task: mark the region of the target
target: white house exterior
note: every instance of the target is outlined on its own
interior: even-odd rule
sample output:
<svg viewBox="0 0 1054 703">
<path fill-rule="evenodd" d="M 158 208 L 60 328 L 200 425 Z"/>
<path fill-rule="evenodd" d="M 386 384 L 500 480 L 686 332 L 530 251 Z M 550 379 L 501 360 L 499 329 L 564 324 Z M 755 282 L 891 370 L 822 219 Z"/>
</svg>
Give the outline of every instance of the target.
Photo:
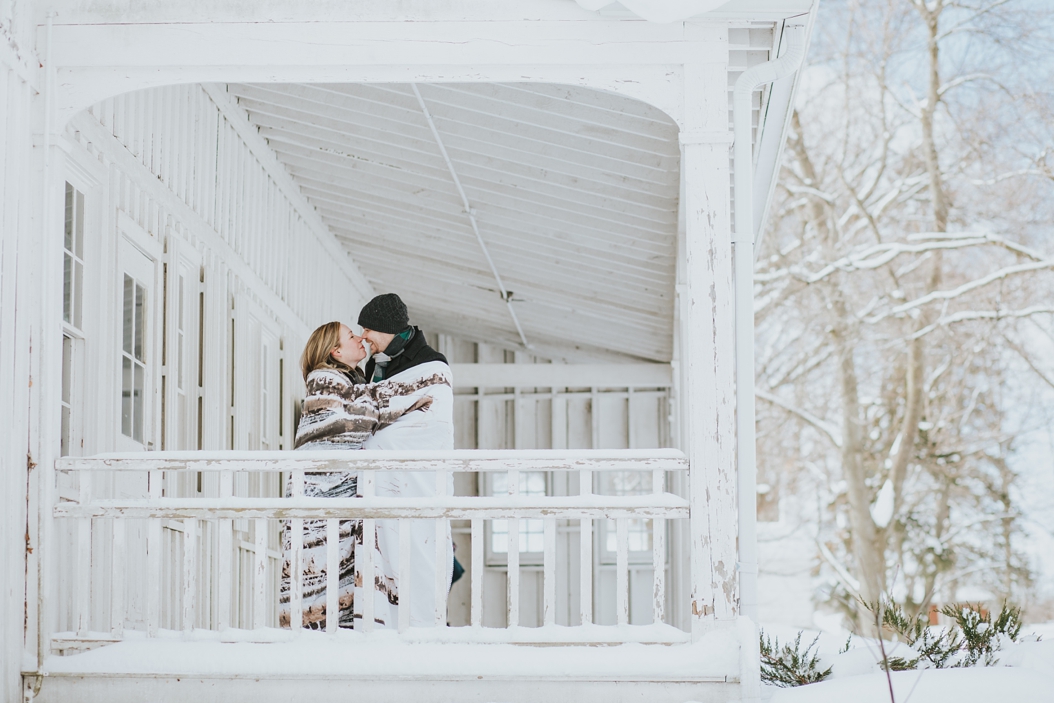
<svg viewBox="0 0 1054 703">
<path fill-rule="evenodd" d="M 183 3 L 8 0 L 0 3 L 0 526 L 0 701 L 109 701 L 371 696 L 394 700 L 754 700 L 757 696 L 751 261 L 774 181 L 815 0 L 517 1 Z M 457 451 L 440 456 L 349 456 L 363 472 L 366 497 L 337 505 L 281 497 L 284 478 L 333 465 L 333 458 L 290 453 L 301 391 L 297 360 L 310 329 L 333 318 L 351 322 L 370 296 L 395 290 L 454 369 Z M 296 633 L 276 628 L 282 519 L 339 518 L 451 521 L 464 575 L 431 629 L 401 625 L 398 632 Z M 373 473 L 409 466 L 454 476 L 455 493 L 425 505 L 370 497 Z"/>
</svg>

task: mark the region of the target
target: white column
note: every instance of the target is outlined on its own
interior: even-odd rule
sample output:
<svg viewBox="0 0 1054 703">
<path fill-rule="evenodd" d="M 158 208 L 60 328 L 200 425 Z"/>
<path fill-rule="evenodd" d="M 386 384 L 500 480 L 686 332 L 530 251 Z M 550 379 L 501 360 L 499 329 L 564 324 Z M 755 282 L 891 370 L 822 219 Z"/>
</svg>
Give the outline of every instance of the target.
<svg viewBox="0 0 1054 703">
<path fill-rule="evenodd" d="M 685 66 L 685 125 L 682 131 L 682 166 L 685 182 L 685 302 L 682 323 L 684 358 L 683 390 L 686 396 L 687 417 L 683 425 L 689 437 L 690 489 L 691 618 L 693 637 L 698 637 L 717 622 L 735 619 L 738 609 L 738 586 L 736 568 L 737 504 L 735 454 L 735 405 L 734 308 L 730 219 L 729 143 L 726 62 Z"/>
</svg>

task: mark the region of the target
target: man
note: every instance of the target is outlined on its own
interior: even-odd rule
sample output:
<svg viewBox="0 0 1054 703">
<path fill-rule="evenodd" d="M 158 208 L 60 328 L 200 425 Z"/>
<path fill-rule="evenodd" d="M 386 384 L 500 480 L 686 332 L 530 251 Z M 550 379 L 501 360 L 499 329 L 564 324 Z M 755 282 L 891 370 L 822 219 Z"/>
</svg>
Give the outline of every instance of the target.
<svg viewBox="0 0 1054 703">
<path fill-rule="evenodd" d="M 410 325 L 406 306 L 397 294 L 389 293 L 374 297 L 360 312 L 358 323 L 374 354 L 366 365 L 366 378 L 372 381 L 393 380 L 410 383 L 439 374 L 450 380 L 450 370 L 446 358 L 427 344 L 424 335 L 418 327 Z M 408 578 L 404 578 L 400 564 L 398 520 L 377 520 L 377 537 L 381 552 L 399 576 L 398 590 L 401 608 L 409 600 L 410 626 L 432 626 L 436 621 L 436 583 L 439 576 L 445 577 L 446 590 L 451 586 L 451 567 L 454 561 L 449 521 L 445 521 L 437 531 L 435 520 L 415 520 L 410 522 L 411 558 Z M 404 423 L 405 416 L 377 432 L 364 443 L 363 449 L 404 450 L 453 450 L 453 394 L 451 385 L 434 385 L 423 387 L 421 392 L 430 396 L 433 402 L 427 411 L 407 414 L 419 416 Z M 376 495 L 394 497 L 437 497 L 436 475 L 432 472 L 377 472 Z M 445 623 L 446 592 L 441 590 L 438 608 Z M 437 539 L 445 554 L 440 562 L 441 574 L 437 572 Z M 453 479 L 450 475 L 444 490 L 446 495 L 453 495 Z"/>
<path fill-rule="evenodd" d="M 406 306 L 397 294 L 389 293 L 376 296 L 360 311 L 358 323 L 363 329 L 362 337 L 370 344 L 373 354 L 366 366 L 366 378 L 371 381 L 381 381 L 420 364 L 437 361 L 447 364 L 445 356 L 430 347 L 420 329 L 410 325 Z"/>
</svg>

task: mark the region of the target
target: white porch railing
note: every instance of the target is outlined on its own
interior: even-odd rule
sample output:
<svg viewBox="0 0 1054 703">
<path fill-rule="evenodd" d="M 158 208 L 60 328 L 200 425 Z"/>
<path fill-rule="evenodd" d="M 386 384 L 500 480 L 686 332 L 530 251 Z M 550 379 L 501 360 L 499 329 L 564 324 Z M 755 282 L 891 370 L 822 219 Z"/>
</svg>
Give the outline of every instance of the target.
<svg viewBox="0 0 1054 703">
<path fill-rule="evenodd" d="M 72 571 L 73 583 L 61 620 L 57 611 L 46 615 L 62 629 L 51 637 L 54 650 L 74 649 L 124 639 L 127 628 L 155 637 L 161 629 L 182 629 L 187 638 L 217 636 L 245 641 L 272 641 L 298 633 L 275 630 L 282 556 L 279 527 L 290 520 L 294 534 L 303 535 L 303 520 L 327 520 L 327 612 L 336 613 L 338 566 L 337 532 L 340 520 L 362 520 L 366 544 L 372 543 L 376 519 L 398 520 L 400 569 L 411 569 L 410 520 L 435 520 L 438 565 L 447 558 L 446 530 L 449 520 L 471 521 L 471 627 L 446 628 L 447 579 L 440 572 L 435 582 L 435 628 L 410 627 L 410 578 L 400 578 L 399 631 L 410 640 L 473 642 L 560 642 L 565 643 L 686 642 L 691 634 L 663 623 L 666 606 L 666 520 L 689 518 L 689 501 L 665 490 L 667 472 L 687 471 L 687 460 L 676 450 L 469 451 L 437 452 L 158 452 L 61 459 L 56 462 L 57 488 L 53 516 L 71 529 L 51 531 L 55 540 L 66 539 L 72 561 L 61 569 L 64 575 Z M 507 628 L 482 628 L 485 524 L 486 520 L 508 520 Z M 520 553 L 518 531 L 520 519 L 544 521 L 542 628 L 518 627 Z M 629 626 L 629 520 L 652 520 L 653 625 Z M 556 626 L 556 529 L 558 521 L 580 521 L 579 572 L 581 594 L 578 625 Z M 593 625 L 593 520 L 615 521 L 617 627 Z M 434 471 L 438 495 L 426 498 L 376 497 L 373 488 L 377 471 Z M 360 498 L 303 497 L 304 474 L 358 470 Z M 578 472 L 578 496 L 517 495 L 519 472 Z M 445 496 L 449 477 L 453 472 L 507 473 L 508 496 Z M 652 493 L 628 496 L 599 495 L 592 490 L 595 472 L 651 472 Z M 290 622 L 300 623 L 302 615 L 302 544 L 293 539 Z M 357 629 L 373 630 L 373 597 L 356 599 Z M 355 562 L 356 583 L 374 583 L 372 549 Z M 292 474 L 293 497 L 280 497 L 278 474 Z M 242 476 L 256 476 L 257 494 L 266 485 L 279 496 L 250 497 L 250 483 Z M 240 628 L 230 627 L 239 602 L 248 617 L 235 618 Z M 243 551 L 250 568 L 239 568 L 236 557 Z M 327 618 L 327 629 L 336 630 L 338 618 Z"/>
</svg>

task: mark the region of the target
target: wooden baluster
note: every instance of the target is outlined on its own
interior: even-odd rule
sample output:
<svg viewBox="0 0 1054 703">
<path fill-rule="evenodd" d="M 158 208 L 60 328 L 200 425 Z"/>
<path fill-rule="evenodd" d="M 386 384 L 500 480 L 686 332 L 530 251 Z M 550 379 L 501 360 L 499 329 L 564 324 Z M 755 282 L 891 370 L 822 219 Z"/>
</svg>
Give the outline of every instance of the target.
<svg viewBox="0 0 1054 703">
<path fill-rule="evenodd" d="M 162 547 L 162 525 L 160 519 L 153 518 L 148 520 L 147 531 L 147 561 L 148 585 L 146 602 L 147 606 L 147 636 L 156 636 L 160 620 L 160 598 L 162 587 L 161 575 L 162 561 L 161 557 Z M 163 477 L 164 471 L 157 470 L 148 472 L 148 497 L 153 501 L 161 498 Z"/>
<path fill-rule="evenodd" d="M 376 538 L 375 534 L 375 519 L 370 518 L 362 520 L 363 550 L 362 558 L 356 553 L 355 564 L 358 571 L 357 577 L 362 584 L 362 602 L 359 608 L 361 615 L 361 629 L 367 632 L 374 630 L 375 613 L 374 615 L 376 593 L 375 584 L 374 547 Z M 371 498 L 375 495 L 374 484 L 375 473 L 371 471 L 363 471 L 360 477 L 360 495 L 366 498 Z"/>
<path fill-rule="evenodd" d="M 665 598 L 665 528 L 666 520 L 662 518 L 652 518 L 652 532 L 653 552 L 652 556 L 653 568 L 653 621 L 656 625 L 664 621 Z M 664 491 L 665 472 L 659 469 L 653 470 L 652 484 L 654 494 L 661 495 Z"/>
<path fill-rule="evenodd" d="M 111 586 L 111 633 L 114 638 L 123 639 L 123 630 L 125 617 L 124 610 L 125 582 L 128 577 L 125 567 L 125 523 L 123 518 L 113 518 L 112 523 L 112 563 Z"/>
<path fill-rule="evenodd" d="M 439 518 L 435 521 L 435 544 L 436 562 L 434 595 L 435 619 L 434 625 L 443 628 L 446 624 L 446 611 L 448 588 L 450 581 L 452 564 L 449 559 L 450 554 L 448 550 L 449 541 L 446 528 L 447 522 L 446 518 Z M 441 469 L 435 471 L 436 495 L 441 498 L 447 494 L 447 482 L 448 472 Z"/>
<path fill-rule="evenodd" d="M 484 569 L 484 532 L 482 519 L 472 519 L 471 526 L 472 553 L 470 566 L 471 576 L 471 624 L 475 627 L 482 627 L 482 584 Z"/>
<path fill-rule="evenodd" d="M 408 519 L 400 519 L 398 523 L 399 531 L 399 570 L 398 574 L 399 602 L 398 612 L 399 618 L 398 632 L 405 632 L 410 628 L 411 568 L 411 528 L 412 522 Z"/>
<path fill-rule="evenodd" d="M 520 573 L 519 558 L 519 518 L 513 517 L 508 520 L 507 577 L 507 627 L 517 627 L 519 623 Z M 519 472 L 511 469 L 508 473 L 508 494 L 514 496 L 519 494 Z"/>
<path fill-rule="evenodd" d="M 193 630 L 195 625 L 196 611 L 198 564 L 198 519 L 184 519 L 183 524 L 184 529 L 183 564 L 183 581 L 182 626 L 185 633 L 190 634 Z"/>
<path fill-rule="evenodd" d="M 339 519 L 327 519 L 326 598 L 326 632 L 333 633 L 337 631 L 340 616 L 339 609 L 339 579 L 340 565 L 339 542 Z"/>
<path fill-rule="evenodd" d="M 592 596 L 593 583 L 592 530 L 592 519 L 584 518 L 580 522 L 580 623 L 584 625 L 592 623 L 593 619 Z M 579 494 L 584 497 L 590 496 L 592 492 L 592 472 L 588 470 L 581 470 L 579 476 Z"/>
<path fill-rule="evenodd" d="M 617 542 L 616 563 L 617 576 L 616 583 L 617 621 L 619 625 L 628 625 L 629 613 L 628 586 L 628 518 L 617 518 L 616 523 L 616 538 Z"/>
<path fill-rule="evenodd" d="M 303 518 L 295 518 L 290 521 L 290 542 L 291 546 L 290 563 L 290 628 L 297 633 L 301 632 L 303 628 L 303 554 L 304 522 Z M 295 500 L 303 497 L 304 491 L 304 471 L 294 471 L 292 475 L 291 490 L 291 498 Z"/>
<path fill-rule="evenodd" d="M 253 629 L 259 629 L 267 626 L 268 601 L 266 597 L 268 578 L 268 557 L 267 553 L 268 543 L 268 519 L 260 518 L 253 521 L 255 542 L 254 546 L 253 601 Z"/>
<path fill-rule="evenodd" d="M 91 569 L 92 523 L 91 518 L 82 518 L 77 520 L 78 547 L 76 577 L 77 586 L 76 597 L 77 632 L 78 636 L 85 637 L 90 629 L 91 604 L 90 599 L 92 587 Z M 79 502 L 82 507 L 91 504 L 91 481 L 92 475 L 90 471 L 79 471 L 78 475 L 79 489 Z"/>
<path fill-rule="evenodd" d="M 217 621 L 218 629 L 223 630 L 232 626 L 233 599 L 232 578 L 233 580 L 232 566 L 236 556 L 233 543 L 233 519 L 222 519 L 217 521 Z M 221 499 L 230 499 L 233 495 L 233 471 L 225 470 L 220 472 L 220 481 L 219 491 Z"/>
<path fill-rule="evenodd" d="M 550 518 L 544 521 L 543 585 L 543 625 L 555 625 L 556 607 L 556 581 L 555 572 L 556 550 L 556 519 Z"/>
</svg>

